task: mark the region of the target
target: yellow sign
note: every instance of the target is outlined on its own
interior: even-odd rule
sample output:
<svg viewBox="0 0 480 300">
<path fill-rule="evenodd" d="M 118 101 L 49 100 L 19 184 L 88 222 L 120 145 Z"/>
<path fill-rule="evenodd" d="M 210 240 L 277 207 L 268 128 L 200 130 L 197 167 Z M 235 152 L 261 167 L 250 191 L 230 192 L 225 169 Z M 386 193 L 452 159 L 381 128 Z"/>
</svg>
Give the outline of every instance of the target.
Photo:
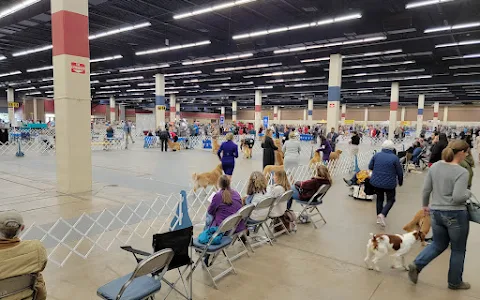
<svg viewBox="0 0 480 300">
<path fill-rule="evenodd" d="M 13 102 L 8 102 L 8 107 L 13 108 L 19 108 L 19 103 Z"/>
<path fill-rule="evenodd" d="M 401 126 L 408 126 L 412 123 L 410 121 L 401 121 Z"/>
<path fill-rule="evenodd" d="M 166 110 L 166 106 L 158 106 L 157 110 L 161 110 L 165 111 Z"/>
<path fill-rule="evenodd" d="M 346 125 L 353 125 L 355 121 L 353 120 L 345 120 L 344 123 Z"/>
</svg>

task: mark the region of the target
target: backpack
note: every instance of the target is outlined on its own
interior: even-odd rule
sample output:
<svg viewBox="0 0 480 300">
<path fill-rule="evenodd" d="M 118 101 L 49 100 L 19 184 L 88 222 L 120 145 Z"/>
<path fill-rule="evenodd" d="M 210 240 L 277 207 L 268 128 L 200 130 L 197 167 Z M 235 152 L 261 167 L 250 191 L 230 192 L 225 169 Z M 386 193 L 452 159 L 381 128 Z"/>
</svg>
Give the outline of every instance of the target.
<svg viewBox="0 0 480 300">
<path fill-rule="evenodd" d="M 287 210 L 279 219 L 285 226 L 289 232 L 295 232 L 297 231 L 296 218 L 296 214 L 291 210 Z"/>
</svg>

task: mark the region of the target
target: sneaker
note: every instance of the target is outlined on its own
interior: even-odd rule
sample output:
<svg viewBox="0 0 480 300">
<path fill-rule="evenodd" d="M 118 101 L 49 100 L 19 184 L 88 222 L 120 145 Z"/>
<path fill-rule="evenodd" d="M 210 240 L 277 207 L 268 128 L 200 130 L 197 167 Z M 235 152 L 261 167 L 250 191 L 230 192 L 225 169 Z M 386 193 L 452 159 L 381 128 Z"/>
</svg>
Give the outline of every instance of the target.
<svg viewBox="0 0 480 300">
<path fill-rule="evenodd" d="M 461 282 L 460 285 L 456 286 L 452 286 L 449 284 L 448 288 L 452 290 L 467 290 L 471 288 L 471 285 L 469 283 L 465 282 Z"/>
<path fill-rule="evenodd" d="M 379 216 L 380 221 L 380 225 L 383 227 L 386 227 L 387 226 L 385 217 L 381 214 Z"/>
<path fill-rule="evenodd" d="M 376 224 L 381 224 L 380 218 L 378 215 L 377 218 Z"/>
<path fill-rule="evenodd" d="M 416 265 L 412 263 L 409 266 L 408 276 L 411 282 L 415 284 L 417 284 L 418 280 L 418 276 L 420 272 L 418 270 Z"/>
</svg>

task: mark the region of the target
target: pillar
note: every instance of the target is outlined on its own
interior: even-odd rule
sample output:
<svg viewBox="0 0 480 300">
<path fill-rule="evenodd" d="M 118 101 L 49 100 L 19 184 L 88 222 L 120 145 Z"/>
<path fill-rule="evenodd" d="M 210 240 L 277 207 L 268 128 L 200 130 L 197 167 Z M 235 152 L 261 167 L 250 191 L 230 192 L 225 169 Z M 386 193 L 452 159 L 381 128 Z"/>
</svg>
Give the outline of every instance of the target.
<svg viewBox="0 0 480 300">
<path fill-rule="evenodd" d="M 402 107 L 401 112 L 401 121 L 403 122 L 405 121 L 406 109 L 405 107 Z"/>
<path fill-rule="evenodd" d="M 279 122 L 281 122 L 281 111 L 282 110 L 278 109 L 278 117 L 277 117 Z"/>
<path fill-rule="evenodd" d="M 175 121 L 176 113 L 176 98 L 175 94 L 170 94 L 170 122 L 174 122 Z"/>
<path fill-rule="evenodd" d="M 344 125 L 345 125 L 346 113 L 346 104 L 343 104 L 341 108 L 341 124 Z"/>
<path fill-rule="evenodd" d="M 165 79 L 164 74 L 155 74 L 155 124 L 156 128 L 160 128 L 158 127 L 164 128 L 165 126 L 165 113 L 166 109 L 165 96 Z"/>
<path fill-rule="evenodd" d="M 232 101 L 232 122 L 235 123 L 237 122 L 237 101 L 233 100 L 235 101 Z"/>
<path fill-rule="evenodd" d="M 434 128 L 437 128 L 438 130 L 439 120 L 439 102 L 435 102 L 434 105 L 433 122 Z"/>
<path fill-rule="evenodd" d="M 15 116 L 15 108 L 13 107 L 8 107 L 8 109 L 9 121 L 12 127 L 16 127 L 17 126 Z M 14 89 L 12 88 L 8 88 L 7 91 L 7 102 L 9 103 L 13 103 L 14 101 Z"/>
<path fill-rule="evenodd" d="M 91 107 L 89 37 L 88 0 L 51 0 L 51 13 L 53 69 L 54 81 L 54 100 L 56 120 L 56 164 L 57 190 L 62 193 L 69 194 L 88 192 L 92 189 L 91 133 L 90 129 Z"/>
<path fill-rule="evenodd" d="M 391 140 L 395 139 L 394 138 L 394 134 L 395 130 L 397 127 L 397 115 L 399 96 L 399 83 L 397 82 L 393 82 L 391 88 L 390 110 L 389 127 L 389 133 L 388 138 Z"/>
<path fill-rule="evenodd" d="M 444 107 L 443 121 L 444 125 L 446 125 L 448 121 L 448 117 L 449 107 L 447 106 Z"/>
<path fill-rule="evenodd" d="M 367 106 L 364 111 L 364 126 L 366 127 L 368 123 L 369 114 L 369 110 Z"/>
<path fill-rule="evenodd" d="M 314 106 L 313 99 L 308 99 L 308 105 L 307 103 L 308 113 L 308 120 L 310 125 L 314 124 L 313 123 L 313 108 Z"/>
<path fill-rule="evenodd" d="M 176 116 L 176 118 L 175 116 L 176 120 L 180 120 L 181 112 L 181 108 L 180 103 L 176 103 L 175 107 L 176 106 L 175 112 Z"/>
<path fill-rule="evenodd" d="M 122 105 L 119 105 L 119 120 L 121 121 L 125 121 L 126 117 L 126 106 Z"/>
<path fill-rule="evenodd" d="M 327 131 L 328 133 L 332 127 L 337 131 L 338 127 L 340 112 L 341 87 L 342 75 L 342 57 L 339 53 L 330 55 L 329 78 L 328 94 L 327 115 Z"/>
<path fill-rule="evenodd" d="M 35 97 L 33 100 L 33 121 L 34 123 L 38 121 L 39 120 L 38 117 L 38 105 L 37 100 Z"/>
<path fill-rule="evenodd" d="M 255 129 L 258 133 L 258 131 L 262 124 L 262 91 L 260 90 L 256 90 L 255 93 Z"/>
<path fill-rule="evenodd" d="M 305 125 L 307 122 L 307 109 L 304 109 L 303 112 L 303 124 Z"/>
<path fill-rule="evenodd" d="M 115 105 L 116 107 L 115 100 L 115 99 L 112 95 L 110 98 L 110 124 L 114 124 L 116 120 L 116 112 Z"/>
<path fill-rule="evenodd" d="M 419 95 L 418 102 L 418 108 L 417 121 L 416 136 L 419 137 L 421 133 L 423 126 L 423 117 L 424 111 L 425 95 Z"/>
<path fill-rule="evenodd" d="M 274 118 L 274 121 L 279 121 L 278 112 L 278 107 L 276 104 L 273 108 L 274 112 L 273 114 Z"/>
</svg>

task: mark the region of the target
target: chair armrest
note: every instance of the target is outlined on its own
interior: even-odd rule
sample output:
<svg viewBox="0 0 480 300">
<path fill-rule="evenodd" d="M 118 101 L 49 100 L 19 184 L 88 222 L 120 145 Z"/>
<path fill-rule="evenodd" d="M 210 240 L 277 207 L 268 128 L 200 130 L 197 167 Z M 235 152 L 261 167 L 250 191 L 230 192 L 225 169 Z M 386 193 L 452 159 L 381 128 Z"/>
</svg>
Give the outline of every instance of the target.
<svg viewBox="0 0 480 300">
<path fill-rule="evenodd" d="M 136 249 L 135 249 L 130 246 L 121 246 L 120 248 L 126 251 L 131 253 L 140 255 L 145 256 L 149 256 L 152 254 L 150 253 Z"/>
</svg>

